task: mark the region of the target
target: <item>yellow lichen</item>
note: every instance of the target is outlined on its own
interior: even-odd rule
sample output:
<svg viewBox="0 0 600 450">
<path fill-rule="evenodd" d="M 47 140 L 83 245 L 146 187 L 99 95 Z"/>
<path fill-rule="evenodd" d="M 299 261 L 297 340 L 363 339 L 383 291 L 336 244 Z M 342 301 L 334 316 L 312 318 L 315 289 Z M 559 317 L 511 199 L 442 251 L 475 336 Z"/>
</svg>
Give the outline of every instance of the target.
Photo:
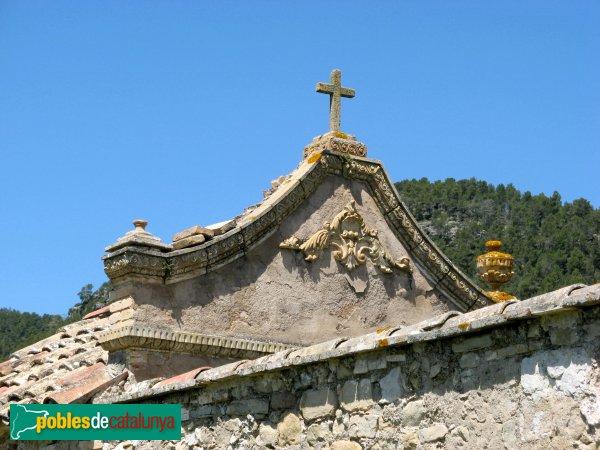
<svg viewBox="0 0 600 450">
<path fill-rule="evenodd" d="M 380 334 L 384 332 L 385 331 L 386 331 L 393 327 L 391 325 L 387 325 L 389 326 L 386 326 L 382 328 L 376 330 L 376 333 Z"/>
<path fill-rule="evenodd" d="M 307 162 L 311 164 L 316 162 L 320 160 L 321 156 L 321 153 L 319 152 L 315 152 L 311 154 L 307 160 Z"/>
<path fill-rule="evenodd" d="M 377 341 L 377 346 L 379 347 L 383 347 L 388 345 L 389 343 L 388 339 L 382 339 Z"/>
<path fill-rule="evenodd" d="M 349 139 L 349 135 L 345 133 L 338 131 L 333 132 L 333 134 L 336 137 L 344 139 Z"/>
<path fill-rule="evenodd" d="M 464 331 L 469 328 L 470 324 L 467 322 L 463 322 L 458 325 L 458 328 L 463 331 Z"/>
</svg>

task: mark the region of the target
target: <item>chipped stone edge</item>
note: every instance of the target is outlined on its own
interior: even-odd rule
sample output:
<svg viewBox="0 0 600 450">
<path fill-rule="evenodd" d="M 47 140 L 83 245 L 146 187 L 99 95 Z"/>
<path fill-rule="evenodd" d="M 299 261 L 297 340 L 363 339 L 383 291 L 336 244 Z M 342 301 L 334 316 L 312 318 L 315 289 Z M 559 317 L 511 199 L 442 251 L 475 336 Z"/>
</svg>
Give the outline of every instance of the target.
<svg viewBox="0 0 600 450">
<path fill-rule="evenodd" d="M 110 396 L 102 399 L 101 403 L 125 403 L 168 394 L 173 392 L 186 390 L 213 382 L 280 370 L 367 352 L 387 347 L 395 347 L 411 345 L 417 343 L 457 337 L 503 326 L 509 322 L 520 321 L 600 304 L 600 284 L 590 286 L 574 285 L 523 301 L 506 302 L 493 305 L 467 313 L 452 316 L 445 314 L 405 328 L 394 328 L 346 340 L 337 339 L 298 350 L 288 350 L 249 361 L 241 361 L 204 371 L 195 379 L 158 388 L 150 388 L 132 393 Z"/>
</svg>

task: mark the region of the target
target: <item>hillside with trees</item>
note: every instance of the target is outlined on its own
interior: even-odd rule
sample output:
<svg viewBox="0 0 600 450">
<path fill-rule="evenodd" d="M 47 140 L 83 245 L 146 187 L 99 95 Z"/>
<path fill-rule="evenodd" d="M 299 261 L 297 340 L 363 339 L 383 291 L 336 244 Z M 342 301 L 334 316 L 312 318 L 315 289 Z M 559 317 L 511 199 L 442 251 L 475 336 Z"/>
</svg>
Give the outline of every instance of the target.
<svg viewBox="0 0 600 450">
<path fill-rule="evenodd" d="M 41 315 L 35 313 L 21 312 L 7 308 L 0 308 L 0 361 L 5 360 L 14 351 L 36 342 L 55 333 L 60 327 L 79 320 L 87 313 L 106 305 L 108 301 L 108 293 L 110 289 L 110 282 L 105 282 L 95 291 L 90 283 L 81 288 L 78 294 L 80 301 L 71 308 L 66 316 L 45 314 Z"/>
<path fill-rule="evenodd" d="M 578 283 L 592 284 L 600 280 L 600 211 L 583 198 L 575 200 L 571 203 L 562 203 L 560 195 L 556 192 L 550 197 L 543 194 L 533 195 L 529 192 L 521 193 L 512 185 L 493 185 L 473 179 L 457 181 L 453 179 L 431 182 L 425 178 L 418 180 L 406 180 L 395 184 L 399 194 L 417 220 L 440 248 L 462 271 L 473 279 L 479 282 L 475 260 L 476 256 L 486 252 L 484 242 L 491 239 L 501 240 L 504 244 L 503 251 L 511 253 L 515 259 L 515 274 L 510 282 L 503 286 L 504 290 L 522 299 L 557 289 L 563 286 Z M 479 283 L 486 290 L 490 290 L 483 283 Z"/>
<path fill-rule="evenodd" d="M 515 257 L 515 274 L 512 281 L 503 286 L 503 290 L 523 299 L 575 283 L 591 284 L 600 281 L 600 210 L 594 208 L 586 199 L 578 199 L 570 203 L 563 203 L 558 193 L 548 196 L 520 192 L 510 184 L 494 186 L 483 181 L 450 179 L 432 182 L 424 178 L 419 180 L 406 180 L 395 184 L 401 197 L 417 220 L 434 241 L 454 263 L 484 289 L 489 289 L 478 280 L 475 257 L 485 251 L 485 240 L 498 239 L 505 243 L 503 250 Z M 8 357 L 11 352 L 52 334 L 61 326 L 80 319 L 89 312 L 107 304 L 110 287 L 108 281 L 94 291 L 92 284 L 85 285 L 78 293 L 79 301 L 69 311 L 66 317 L 26 313 L 4 308 L 0 309 L 0 361 Z"/>
</svg>

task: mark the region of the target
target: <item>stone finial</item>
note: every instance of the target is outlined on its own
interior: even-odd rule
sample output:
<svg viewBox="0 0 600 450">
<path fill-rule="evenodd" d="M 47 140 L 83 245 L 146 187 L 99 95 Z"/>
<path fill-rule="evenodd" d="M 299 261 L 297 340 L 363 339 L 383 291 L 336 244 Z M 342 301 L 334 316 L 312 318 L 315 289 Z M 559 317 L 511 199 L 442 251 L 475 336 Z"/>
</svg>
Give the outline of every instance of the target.
<svg viewBox="0 0 600 450">
<path fill-rule="evenodd" d="M 162 242 L 160 238 L 157 237 L 145 230 L 148 224 L 148 221 L 141 219 L 136 219 L 132 221 L 134 229 L 129 231 L 123 236 L 117 239 L 117 242 L 105 248 L 106 252 L 111 252 L 123 247 L 130 246 L 140 246 L 156 248 L 165 251 L 172 250 L 171 246 Z"/>
<path fill-rule="evenodd" d="M 145 229 L 148 224 L 148 221 L 141 219 L 137 219 L 132 221 L 132 222 L 134 226 L 135 227 L 134 232 L 139 233 L 144 233 L 150 234 L 146 232 L 145 231 Z"/>
<path fill-rule="evenodd" d="M 513 274 L 514 260 L 510 254 L 501 252 L 502 242 L 497 240 L 490 240 L 485 243 L 488 252 L 477 257 L 477 265 L 481 280 L 490 285 L 493 290 L 486 294 L 493 302 L 499 302 L 514 299 L 516 298 L 508 293 L 497 290 L 501 285 L 507 282 L 511 279 Z"/>
<path fill-rule="evenodd" d="M 352 98 L 356 95 L 354 89 L 342 87 L 341 82 L 341 71 L 335 68 L 330 75 L 331 84 L 323 83 L 317 83 L 316 88 L 316 92 L 330 94 L 330 131 L 323 135 L 314 138 L 312 143 L 305 147 L 303 155 L 305 159 L 312 153 L 328 150 L 351 155 L 365 157 L 367 152 L 366 145 L 357 141 L 355 136 L 340 131 L 341 113 L 341 97 Z"/>
</svg>

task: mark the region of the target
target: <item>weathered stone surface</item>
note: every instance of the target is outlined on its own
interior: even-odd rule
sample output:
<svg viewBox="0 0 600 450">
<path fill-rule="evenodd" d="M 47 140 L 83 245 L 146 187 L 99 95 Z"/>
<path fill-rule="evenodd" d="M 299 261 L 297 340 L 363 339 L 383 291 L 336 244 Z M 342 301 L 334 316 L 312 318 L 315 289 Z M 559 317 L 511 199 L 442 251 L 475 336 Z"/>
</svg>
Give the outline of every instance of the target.
<svg viewBox="0 0 600 450">
<path fill-rule="evenodd" d="M 178 240 L 172 244 L 173 249 L 176 250 L 185 248 L 190 247 L 195 245 L 199 245 L 205 242 L 206 238 L 204 235 L 200 234 L 198 235 L 192 236 Z"/>
<path fill-rule="evenodd" d="M 370 415 L 368 414 L 363 416 L 352 416 L 350 419 L 348 432 L 350 437 L 365 438 L 374 438 L 376 434 L 378 425 L 378 420 L 379 416 L 375 415 Z"/>
<path fill-rule="evenodd" d="M 268 414 L 269 410 L 269 404 L 267 400 L 261 399 L 247 399 L 243 400 L 239 400 L 233 401 L 228 405 L 227 410 L 227 414 L 231 416 L 235 415 L 240 416 L 240 415 L 255 414 Z"/>
<path fill-rule="evenodd" d="M 279 409 L 292 409 L 296 408 L 297 398 L 295 395 L 288 391 L 284 391 L 282 392 L 274 392 L 271 398 L 271 408 L 276 410 Z"/>
<path fill-rule="evenodd" d="M 408 403 L 402 410 L 402 423 L 406 426 L 418 426 L 423 419 L 426 411 L 422 400 L 416 400 Z"/>
<path fill-rule="evenodd" d="M 300 419 L 296 415 L 292 413 L 288 413 L 278 425 L 277 429 L 279 434 L 279 445 L 281 446 L 296 445 L 300 443 L 301 435 L 301 424 Z"/>
<path fill-rule="evenodd" d="M 277 429 L 270 424 L 261 424 L 259 427 L 259 437 L 262 442 L 265 446 L 273 446 L 277 443 L 279 435 Z"/>
<path fill-rule="evenodd" d="M 400 435 L 400 439 L 403 445 L 405 450 L 416 450 L 420 442 L 418 432 L 418 428 L 404 428 Z"/>
<path fill-rule="evenodd" d="M 172 239 L 174 243 L 186 238 L 199 235 L 203 235 L 207 238 L 211 238 L 215 236 L 215 231 L 211 229 L 198 226 L 193 226 L 179 233 L 175 234 Z"/>
<path fill-rule="evenodd" d="M 372 385 L 370 379 L 362 379 L 358 380 L 347 380 L 342 387 L 340 395 L 340 403 L 342 408 L 348 411 L 352 411 L 369 408 L 373 403 Z"/>
<path fill-rule="evenodd" d="M 402 380 L 401 370 L 398 366 L 388 372 L 384 377 L 380 379 L 379 383 L 381 390 L 381 401 L 385 403 L 389 403 L 395 401 L 401 397 L 403 393 Z"/>
<path fill-rule="evenodd" d="M 133 307 L 135 304 L 133 297 L 128 297 L 124 299 L 117 301 L 114 302 L 109 305 L 110 311 L 112 313 L 113 313 L 129 308 Z"/>
<path fill-rule="evenodd" d="M 420 440 L 423 442 L 432 442 L 436 441 L 441 440 L 445 437 L 448 432 L 447 428 L 444 424 L 436 423 L 431 426 L 423 429 L 419 433 Z"/>
<path fill-rule="evenodd" d="M 574 344 L 578 339 L 578 333 L 579 313 L 575 311 L 567 311 L 559 314 L 549 315 L 542 317 L 541 324 L 542 328 L 549 331 L 551 342 L 556 345 L 565 345 Z"/>
<path fill-rule="evenodd" d="M 517 448 L 521 450 L 537 450 L 541 448 L 593 449 L 600 440 L 600 390 L 598 384 L 597 343 L 582 339 L 557 347 L 549 337 L 551 328 L 562 322 L 556 316 L 546 323 L 554 324 L 543 330 L 539 316 L 530 316 L 532 308 L 540 316 L 540 308 L 525 302 L 523 320 L 512 319 L 484 332 L 495 337 L 491 345 L 480 350 L 454 353 L 452 344 L 463 343 L 462 336 L 441 336 L 451 330 L 443 327 L 430 332 L 416 345 L 402 343 L 374 348 L 368 347 L 368 338 L 356 339 L 355 352 L 342 353 L 330 343 L 320 346 L 321 352 L 311 353 L 311 349 L 289 352 L 193 374 L 180 386 L 167 386 L 150 400 L 182 404 L 183 435 L 180 443 L 140 442 L 139 448 L 173 449 L 194 446 L 207 449 L 300 448 L 332 449 L 335 441 L 344 441 L 376 450 L 454 448 Z M 47 371 L 46 356 L 56 343 L 50 339 L 40 348 L 32 348 L 19 354 L 21 367 L 30 367 L 34 372 L 4 374 L 0 398 L 7 387 L 18 393 L 38 389 L 26 379 L 40 367 Z M 370 370 L 367 375 L 346 371 L 342 380 L 338 378 L 341 367 L 354 368 L 358 353 L 366 350 L 365 361 L 386 360 L 386 368 Z M 600 321 L 600 308 L 594 305 L 578 310 L 578 336 L 585 325 Z M 54 367 L 57 387 L 66 370 L 75 373 L 80 369 L 73 360 L 59 359 Z M 156 392 L 157 379 L 138 383 L 129 380 L 121 384 L 141 393 Z M 79 334 L 79 327 L 68 327 L 63 331 L 69 335 L 56 342 L 69 343 L 70 338 L 84 341 L 89 334 Z M 359 392 L 369 392 L 371 400 L 355 410 L 348 406 L 363 401 Z M 480 358 L 476 367 L 460 367 L 471 354 Z M 387 357 L 401 347 L 406 360 L 394 360 Z M 402 339 L 417 339 L 421 333 L 412 329 Z M 437 363 L 441 374 L 431 379 L 431 370 Z M 88 355 L 83 352 L 80 361 L 94 360 L 95 353 Z M 529 338 L 529 328 L 542 330 L 541 334 Z M 383 401 L 384 394 L 399 397 L 393 402 Z M 6 421 L 7 409 L 0 409 L 0 419 Z M 117 397 L 121 401 L 135 401 L 134 397 Z M 548 305 L 554 315 L 559 315 L 554 306 Z M 56 442 L 56 449 L 68 448 Z M 305 360 L 295 355 L 309 355 Z M 141 354 L 131 353 L 133 360 Z M 299 415 L 297 398 L 301 398 Z M 95 398 L 108 401 L 110 397 Z"/>
<path fill-rule="evenodd" d="M 338 404 L 337 396 L 334 390 L 329 387 L 319 389 L 306 391 L 302 396 L 300 402 L 300 409 L 303 416 L 306 420 L 311 420 L 332 415 L 334 412 Z"/>
<path fill-rule="evenodd" d="M 489 334 L 485 334 L 485 335 L 468 338 L 464 339 L 464 340 L 453 343 L 452 346 L 453 351 L 457 353 L 466 352 L 480 349 L 491 346 L 493 343 L 492 338 Z"/>
<path fill-rule="evenodd" d="M 306 433 L 306 440 L 308 444 L 314 446 L 318 442 L 322 442 L 331 440 L 331 432 L 328 423 L 316 423 L 309 426 Z"/>
<path fill-rule="evenodd" d="M 362 450 L 362 446 L 356 442 L 341 440 L 340 441 L 336 441 L 332 443 L 331 448 L 331 450 Z"/>
<path fill-rule="evenodd" d="M 479 357 L 480 356 L 475 353 L 466 353 L 461 356 L 460 361 L 460 366 L 463 368 L 470 368 L 477 367 L 479 363 Z"/>
</svg>

